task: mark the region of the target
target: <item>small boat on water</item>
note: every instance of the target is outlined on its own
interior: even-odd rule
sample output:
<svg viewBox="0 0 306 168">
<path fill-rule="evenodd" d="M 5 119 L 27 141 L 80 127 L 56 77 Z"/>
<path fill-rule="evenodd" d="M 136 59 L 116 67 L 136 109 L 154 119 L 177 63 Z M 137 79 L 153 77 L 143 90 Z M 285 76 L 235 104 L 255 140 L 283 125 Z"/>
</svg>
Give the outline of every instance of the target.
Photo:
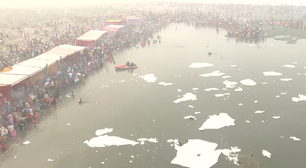
<svg viewBox="0 0 306 168">
<path fill-rule="evenodd" d="M 121 70 L 134 69 L 138 68 L 138 66 L 134 65 L 135 66 L 121 65 L 115 65 L 116 70 Z"/>
</svg>

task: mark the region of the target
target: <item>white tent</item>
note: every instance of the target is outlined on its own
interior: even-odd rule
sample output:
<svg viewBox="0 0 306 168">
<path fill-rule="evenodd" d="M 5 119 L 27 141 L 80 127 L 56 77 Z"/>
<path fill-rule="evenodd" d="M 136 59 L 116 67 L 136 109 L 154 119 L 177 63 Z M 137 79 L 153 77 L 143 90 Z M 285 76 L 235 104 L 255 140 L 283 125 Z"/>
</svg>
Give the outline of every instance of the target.
<svg viewBox="0 0 306 168">
<path fill-rule="evenodd" d="M 18 65 L 32 67 L 45 68 L 47 64 L 48 66 L 48 67 L 52 65 L 57 61 L 55 60 L 46 60 L 33 58 L 22 62 L 16 65 Z"/>
<path fill-rule="evenodd" d="M 43 69 L 44 68 L 34 67 L 24 66 L 16 64 L 17 65 L 12 66 L 12 70 L 10 71 L 4 72 L 0 74 L 5 74 L 20 75 L 26 75 L 30 76 L 38 73 L 42 71 Z"/>
<path fill-rule="evenodd" d="M 63 60 L 66 56 L 67 55 L 62 55 L 52 54 L 48 54 L 44 53 L 38 56 L 34 57 L 34 59 L 45 60 L 56 60 L 54 61 L 59 60 L 62 58 Z"/>
<path fill-rule="evenodd" d="M 27 78 L 29 77 L 26 75 L 17 75 L 4 73 L 0 73 L 0 86 L 6 86 L 8 85 L 12 86 L 19 83 L 20 82 L 26 79 Z"/>
</svg>

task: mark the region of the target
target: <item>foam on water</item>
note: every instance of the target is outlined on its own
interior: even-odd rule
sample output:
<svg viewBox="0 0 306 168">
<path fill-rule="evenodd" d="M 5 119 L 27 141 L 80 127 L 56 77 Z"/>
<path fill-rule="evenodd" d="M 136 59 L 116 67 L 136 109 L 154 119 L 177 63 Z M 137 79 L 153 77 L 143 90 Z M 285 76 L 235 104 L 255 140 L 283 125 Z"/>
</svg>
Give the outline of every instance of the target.
<svg viewBox="0 0 306 168">
<path fill-rule="evenodd" d="M 199 89 L 200 88 L 192 88 L 193 91 L 195 91 Z"/>
<path fill-rule="evenodd" d="M 173 85 L 173 83 L 171 83 L 159 82 L 159 85 L 168 86 Z"/>
<path fill-rule="evenodd" d="M 55 160 L 51 159 L 46 160 L 49 162 L 53 162 Z"/>
<path fill-rule="evenodd" d="M 204 63 L 193 63 L 188 67 L 191 68 L 200 68 L 209 67 L 213 67 L 214 65 L 213 64 L 202 62 Z"/>
<path fill-rule="evenodd" d="M 204 89 L 204 91 L 216 91 L 220 89 L 217 88 L 206 88 L 208 89 Z"/>
<path fill-rule="evenodd" d="M 266 76 L 281 76 L 282 74 L 282 73 L 271 71 L 266 71 L 268 72 L 264 72 L 262 73 Z"/>
<path fill-rule="evenodd" d="M 244 121 L 247 123 L 250 123 L 250 121 L 248 120 Z"/>
<path fill-rule="evenodd" d="M 253 113 L 260 114 L 266 112 L 264 111 L 258 110 Z"/>
<path fill-rule="evenodd" d="M 292 100 L 293 102 L 306 101 L 306 96 L 301 94 L 299 94 L 299 97 L 292 97 Z"/>
<path fill-rule="evenodd" d="M 135 141 L 122 138 L 114 136 L 110 136 L 104 135 L 105 136 L 101 136 L 95 137 L 89 140 L 90 141 L 86 140 L 84 143 L 88 145 L 88 146 L 93 148 L 95 147 L 99 147 L 116 146 L 131 145 L 133 146 L 139 144 L 139 143 Z"/>
<path fill-rule="evenodd" d="M 232 67 L 237 67 L 237 65 L 229 65 Z"/>
<path fill-rule="evenodd" d="M 209 116 L 209 117 L 203 124 L 199 129 L 199 130 L 212 129 L 218 129 L 229 126 L 235 125 L 235 119 L 233 119 L 226 113 L 221 113 L 218 115 L 213 115 Z"/>
<path fill-rule="evenodd" d="M 237 82 L 225 80 L 225 81 L 222 83 L 226 85 L 226 88 L 234 88 L 237 83 Z"/>
<path fill-rule="evenodd" d="M 197 96 L 192 93 L 185 93 L 187 94 L 183 95 L 184 96 L 174 101 L 174 103 L 179 103 L 185 101 L 192 101 L 197 100 Z"/>
<path fill-rule="evenodd" d="M 202 112 L 195 112 L 195 114 L 200 114 Z"/>
<path fill-rule="evenodd" d="M 226 73 L 223 73 L 219 71 L 213 71 L 212 73 L 202 74 L 198 76 L 205 77 L 215 77 L 224 75 Z"/>
<path fill-rule="evenodd" d="M 113 128 L 106 128 L 102 129 L 96 130 L 95 134 L 98 136 L 99 136 L 109 133 L 113 131 Z"/>
<path fill-rule="evenodd" d="M 291 136 L 290 139 L 292 139 L 294 141 L 301 141 L 301 139 L 293 136 Z"/>
<path fill-rule="evenodd" d="M 235 147 L 231 147 L 231 149 L 220 149 L 216 150 L 218 144 L 202 140 L 196 139 L 191 139 L 181 146 L 177 144 L 173 144 L 176 150 L 177 151 L 176 156 L 171 162 L 171 164 L 179 165 L 184 167 L 195 168 L 209 168 L 216 164 L 218 161 L 219 157 L 221 153 L 226 156 L 228 160 L 232 161 L 236 164 L 238 164 L 238 156 L 237 152 L 241 151 L 240 150 L 239 148 Z"/>
<path fill-rule="evenodd" d="M 237 92 L 243 91 L 244 90 L 240 87 L 238 87 L 238 88 L 234 90 Z"/>
<path fill-rule="evenodd" d="M 295 65 L 291 65 L 285 64 L 287 65 L 283 65 L 283 67 L 290 68 L 295 68 Z"/>
<path fill-rule="evenodd" d="M 226 156 L 228 160 L 234 162 L 234 164 L 239 165 L 238 162 L 238 160 L 239 162 L 238 157 L 240 155 L 236 154 L 242 150 L 237 147 L 231 147 L 231 149 L 222 149 L 222 154 Z"/>
<path fill-rule="evenodd" d="M 181 89 L 177 89 L 178 92 L 182 92 L 182 90 Z"/>
<path fill-rule="evenodd" d="M 149 83 L 155 82 L 157 78 L 157 77 L 154 76 L 154 74 L 147 74 L 143 76 L 140 77 L 142 78 Z"/>
<path fill-rule="evenodd" d="M 241 80 L 240 83 L 244 85 L 251 86 L 255 86 L 256 84 L 256 82 L 250 79 L 243 79 L 245 80 Z"/>
<path fill-rule="evenodd" d="M 284 81 L 291 81 L 293 79 L 291 78 L 282 78 L 279 80 Z"/>
<path fill-rule="evenodd" d="M 271 158 L 271 153 L 266 150 L 262 150 L 262 155 L 266 157 Z"/>
<path fill-rule="evenodd" d="M 215 94 L 215 97 L 222 97 L 228 95 L 230 95 L 230 93 L 225 93 L 223 94 Z"/>
<path fill-rule="evenodd" d="M 184 119 L 187 119 L 196 120 L 196 117 L 191 115 L 189 116 L 185 116 Z"/>
<path fill-rule="evenodd" d="M 281 117 L 279 116 L 274 116 L 271 118 L 275 119 L 279 119 Z"/>
<path fill-rule="evenodd" d="M 26 145 L 30 144 L 30 141 L 24 141 L 23 144 Z"/>
<path fill-rule="evenodd" d="M 231 78 L 231 76 L 223 76 L 222 78 L 224 79 L 229 78 Z"/>
<path fill-rule="evenodd" d="M 140 142 L 140 144 L 144 144 L 145 142 L 158 143 L 158 142 L 157 138 L 140 138 L 136 140 Z"/>
<path fill-rule="evenodd" d="M 194 106 L 190 105 L 187 107 L 194 108 Z"/>
</svg>

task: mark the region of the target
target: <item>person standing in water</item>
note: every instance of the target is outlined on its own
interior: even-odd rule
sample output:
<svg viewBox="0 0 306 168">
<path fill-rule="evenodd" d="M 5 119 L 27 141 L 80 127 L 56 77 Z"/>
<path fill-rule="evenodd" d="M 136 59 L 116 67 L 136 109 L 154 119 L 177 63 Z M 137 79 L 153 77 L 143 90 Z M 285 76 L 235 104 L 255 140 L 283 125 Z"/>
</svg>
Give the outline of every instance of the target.
<svg viewBox="0 0 306 168">
<path fill-rule="evenodd" d="M 71 96 L 74 100 L 75 96 L 73 92 L 72 93 L 71 91 Z"/>
<path fill-rule="evenodd" d="M 82 105 L 82 102 L 83 104 L 81 97 L 78 101 L 78 105 Z"/>
</svg>

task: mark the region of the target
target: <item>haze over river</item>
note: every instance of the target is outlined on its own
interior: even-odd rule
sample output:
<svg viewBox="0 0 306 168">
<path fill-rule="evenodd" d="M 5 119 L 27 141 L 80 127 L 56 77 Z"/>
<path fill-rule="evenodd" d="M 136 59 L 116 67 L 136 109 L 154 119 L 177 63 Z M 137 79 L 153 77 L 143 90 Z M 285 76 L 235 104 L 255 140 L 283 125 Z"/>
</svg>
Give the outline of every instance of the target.
<svg viewBox="0 0 306 168">
<path fill-rule="evenodd" d="M 271 39 L 255 44 L 238 43 L 233 39 L 226 39 L 224 30 L 217 34 L 215 29 L 207 28 L 195 28 L 190 26 L 173 24 L 160 33 L 162 40 L 161 44 L 152 44 L 144 48 L 126 50 L 115 55 L 116 64 L 124 64 L 127 60 L 135 63 L 140 67 L 132 72 L 124 71 L 115 73 L 114 64 L 109 64 L 100 72 L 96 71 L 87 78 L 85 86 L 76 87 L 74 91 L 76 96 L 75 100 L 63 95 L 64 101 L 59 105 L 58 109 L 43 120 L 36 129 L 32 129 L 25 137 L 23 141 L 30 141 L 27 145 L 17 145 L 14 150 L 2 163 L 1 167 L 8 168 L 22 167 L 41 168 L 98 168 L 102 167 L 115 168 L 137 168 L 178 167 L 170 162 L 176 157 L 178 151 L 168 139 L 177 139 L 181 142 L 188 140 L 187 144 L 192 143 L 192 139 L 198 139 L 218 144 L 217 149 L 230 149 L 234 147 L 242 150 L 236 154 L 245 154 L 252 153 L 262 166 L 273 168 L 304 167 L 306 163 L 304 157 L 306 134 L 304 130 L 305 120 L 306 71 L 305 52 L 305 41 L 301 40 L 294 44 L 288 44 L 284 41 L 276 41 Z M 127 139 L 129 144 L 134 145 L 122 146 L 93 147 L 98 144 L 91 138 L 105 138 L 114 137 L 107 144 L 115 143 L 122 138 Z M 222 150 L 218 161 L 212 168 L 236 167 L 233 161 L 229 161 Z M 113 128 L 104 130 L 108 135 L 96 135 L 96 131 L 105 128 Z M 175 163 L 185 162 L 189 166 L 188 160 L 182 161 L 185 157 L 179 157 Z M 224 116 L 220 121 L 212 119 L 211 115 Z M 77 98 L 82 98 L 85 103 L 81 107 L 77 103 Z M 138 138 L 155 138 L 148 141 L 142 142 Z M 212 157 L 199 150 L 202 155 L 197 157 Z M 187 116 L 194 116 L 196 120 L 183 119 Z M 212 53 L 209 57 L 208 52 Z"/>
</svg>

